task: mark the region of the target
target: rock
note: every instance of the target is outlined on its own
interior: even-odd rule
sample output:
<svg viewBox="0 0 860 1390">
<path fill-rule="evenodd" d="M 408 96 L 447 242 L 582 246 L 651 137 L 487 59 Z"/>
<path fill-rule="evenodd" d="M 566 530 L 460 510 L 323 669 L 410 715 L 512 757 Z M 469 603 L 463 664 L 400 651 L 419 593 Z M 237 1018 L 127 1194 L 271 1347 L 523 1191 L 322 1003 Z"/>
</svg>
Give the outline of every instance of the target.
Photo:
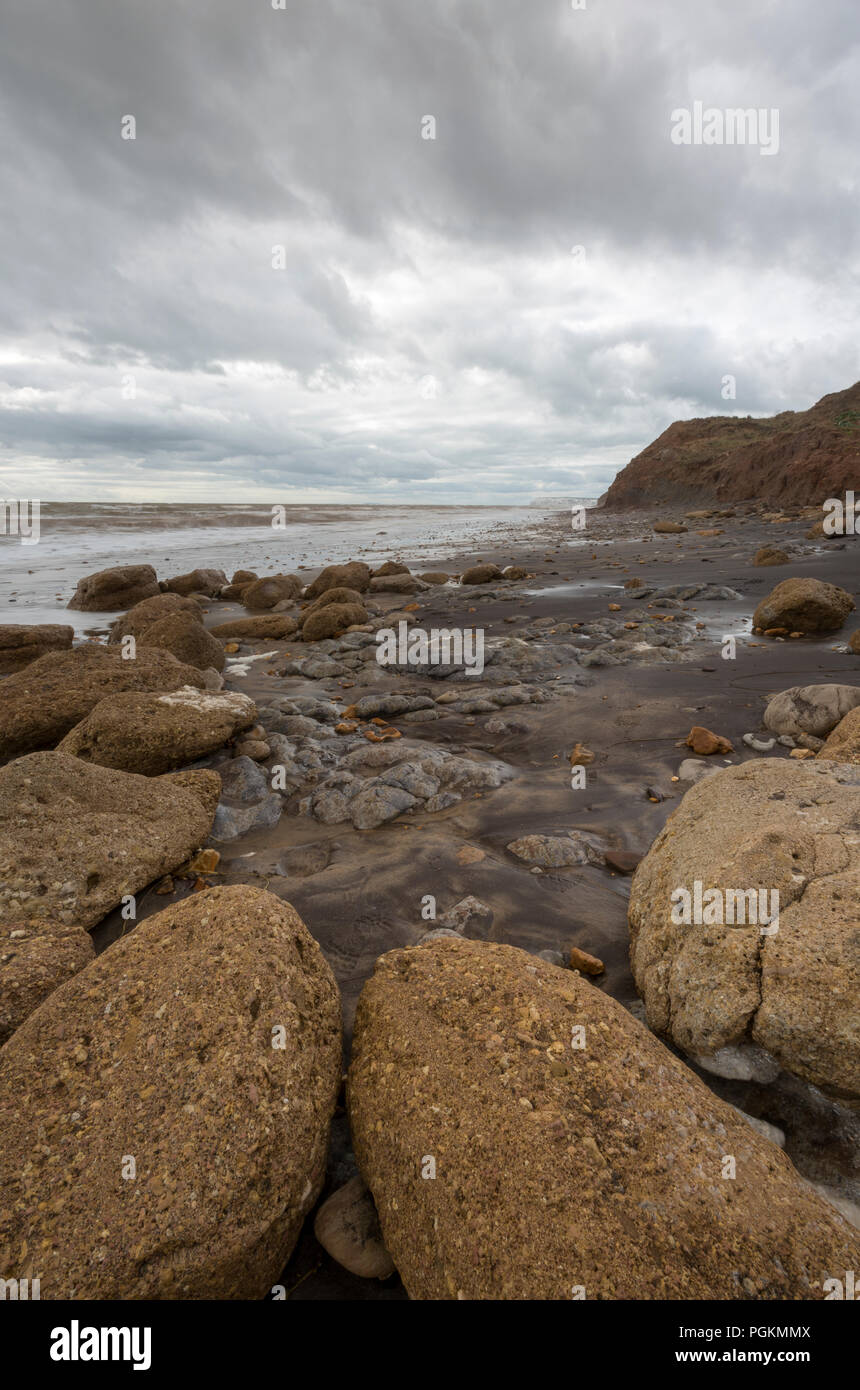
<svg viewBox="0 0 860 1390">
<path fill-rule="evenodd" d="M 768 729 L 778 735 L 796 737 L 802 734 L 811 734 L 816 737 L 825 738 L 851 710 L 860 705 L 860 686 L 840 684 L 793 687 L 782 692 L 771 699 L 766 708 L 763 722 Z"/>
<path fill-rule="evenodd" d="M 771 545 L 766 545 L 757 551 L 753 561 L 755 567 L 777 566 L 789 563 L 791 557 L 784 551 Z"/>
<path fill-rule="evenodd" d="M 605 965 L 600 959 L 574 946 L 569 953 L 569 965 L 571 969 L 577 970 L 582 974 L 589 976 L 596 976 L 605 972 Z"/>
<path fill-rule="evenodd" d="M 380 716 L 394 716 L 410 712 L 433 708 L 435 703 L 430 697 L 417 695 L 396 693 L 388 695 L 370 695 L 362 698 L 354 705 L 355 717 L 362 720 Z"/>
<path fill-rule="evenodd" d="M 322 607 L 307 616 L 302 627 L 302 637 L 305 642 L 311 642 L 341 635 L 351 626 L 364 623 L 367 619 L 367 613 L 363 605 L 334 603 Z"/>
<path fill-rule="evenodd" d="M 352 801 L 348 811 L 356 829 L 363 830 L 373 829 L 417 805 L 419 799 L 402 787 L 373 783 L 360 791 Z"/>
<path fill-rule="evenodd" d="M 749 1041 L 766 1050 L 785 1069 L 845 1103 L 857 1104 L 860 1086 L 855 1027 L 860 970 L 854 945 L 860 920 L 860 840 L 855 832 L 860 809 L 860 771 L 829 762 L 794 764 L 787 760 L 762 758 L 723 770 L 689 791 L 635 873 L 630 896 L 631 961 L 636 984 L 645 1001 L 649 1026 L 698 1059 Z M 700 917 L 741 916 L 741 923 L 680 921 L 679 888 L 693 896 L 697 882 L 701 893 L 719 890 L 711 914 L 703 907 Z M 772 892 L 779 894 L 774 928 Z"/>
<path fill-rule="evenodd" d="M 170 652 L 177 660 L 200 670 L 212 669 L 221 672 L 226 664 L 223 644 L 206 630 L 200 621 L 189 612 L 171 614 L 158 620 L 148 627 L 138 643 L 139 647 L 146 649 L 155 648 Z"/>
<path fill-rule="evenodd" d="M 781 582 L 756 608 L 752 621 L 753 627 L 763 630 L 778 628 L 805 633 L 828 632 L 840 628 L 856 604 L 849 593 L 835 585 L 811 578 L 792 578 Z"/>
<path fill-rule="evenodd" d="M 509 581 L 518 581 L 526 579 L 529 573 L 527 569 L 521 566 L 513 565 L 505 567 L 502 571 L 502 577 Z"/>
<path fill-rule="evenodd" d="M 494 563 L 476 564 L 460 575 L 460 583 L 466 585 L 476 585 L 488 583 L 502 578 L 502 572 Z"/>
<path fill-rule="evenodd" d="M 643 587 L 643 582 L 641 578 L 637 576 L 635 576 L 626 580 L 624 584 L 624 590 L 639 589 Z"/>
<path fill-rule="evenodd" d="M 309 615 L 330 604 L 349 604 L 363 606 L 362 596 L 358 591 L 342 587 L 335 587 L 326 590 L 303 608 L 298 620 L 299 626 L 303 625 Z"/>
<path fill-rule="evenodd" d="M 33 750 L 54 746 L 107 695 L 127 690 L 168 692 L 189 685 L 201 689 L 205 683 L 199 671 L 178 661 L 166 651 L 139 649 L 135 659 L 125 660 L 117 647 L 106 648 L 93 644 L 62 652 L 48 653 L 4 680 L 0 705 L 0 762 Z"/>
<path fill-rule="evenodd" d="M 314 1220 L 314 1233 L 319 1243 L 334 1260 L 357 1277 L 387 1279 L 395 1272 L 394 1264 L 383 1243 L 378 1218 L 372 1197 L 360 1176 L 355 1176 L 330 1196 L 320 1207 Z"/>
<path fill-rule="evenodd" d="M 851 636 L 848 643 L 848 647 L 851 652 L 856 654 L 860 654 L 860 629 L 857 629 Z"/>
<path fill-rule="evenodd" d="M 302 580 L 294 574 L 279 574 L 256 580 L 242 588 L 241 601 L 246 608 L 253 610 L 268 610 L 285 601 L 292 602 L 300 596 L 302 591 Z"/>
<path fill-rule="evenodd" d="M 248 585 L 260 578 L 256 572 L 245 569 L 238 569 L 231 577 L 230 584 L 236 586 Z"/>
<path fill-rule="evenodd" d="M 388 561 L 377 568 L 372 570 L 371 575 L 371 579 L 401 575 L 410 575 L 409 567 L 402 563 L 392 561 Z"/>
<path fill-rule="evenodd" d="M 432 571 L 423 573 L 418 577 L 425 583 L 431 585 L 443 585 L 449 582 L 451 576 L 445 572 Z"/>
<path fill-rule="evenodd" d="M 817 753 L 817 760 L 826 760 L 855 765 L 860 764 L 860 704 L 845 716 L 830 734 L 823 746 Z"/>
<path fill-rule="evenodd" d="M 640 862 L 643 856 L 633 851 L 618 849 L 606 849 L 604 853 L 605 864 L 610 869 L 626 875 L 632 874 Z"/>
<path fill-rule="evenodd" d="M 208 836 L 220 789 L 220 778 L 212 771 L 188 771 L 151 779 L 90 764 L 60 752 L 41 752 L 22 757 L 0 770 L 0 922 L 32 917 L 88 928 L 96 924 L 126 896 L 134 894 L 187 859 Z"/>
<path fill-rule="evenodd" d="M 568 867 L 589 863 L 603 864 L 603 855 L 596 837 L 579 834 L 560 837 L 532 834 L 520 838 L 507 845 L 508 851 L 527 862 L 549 868 Z"/>
<path fill-rule="evenodd" d="M 199 603 L 194 599 L 173 593 L 160 593 L 134 605 L 129 611 L 112 623 L 110 630 L 109 643 L 114 644 L 120 642 L 125 636 L 133 636 L 136 641 L 140 641 L 150 626 L 162 618 L 179 613 L 187 613 L 199 621 L 201 617 L 201 609 Z"/>
<path fill-rule="evenodd" d="M 481 923 L 487 928 L 492 924 L 494 910 L 473 895 L 468 895 L 443 914 L 440 920 L 440 925 L 451 929 L 464 935 L 468 927 Z"/>
<path fill-rule="evenodd" d="M 32 625 L 14 625 L 0 625 L 0 676 L 20 670 L 48 652 L 71 649 L 74 637 L 74 627 L 54 624 Z"/>
<path fill-rule="evenodd" d="M 827 1270 L 857 1268 L 858 1241 L 842 1218 L 804 1185 L 789 1160 L 708 1088 L 618 1003 L 581 977 L 511 946 L 449 938 L 382 955 L 359 1000 L 347 1096 L 356 1158 L 376 1203 L 385 1242 L 411 1299 L 569 1300 L 581 1291 L 587 1299 L 745 1299 L 819 1299 Z M 722 1177 L 726 1154 L 736 1157 L 737 1176 L 731 1183 Z"/>
<path fill-rule="evenodd" d="M 784 1131 L 766 1121 L 750 1115 L 738 1108 L 738 1113 L 760 1134 L 781 1149 L 785 1149 L 786 1136 Z"/>
<path fill-rule="evenodd" d="M 92 940 L 86 931 L 77 926 L 59 926 L 48 921 L 37 920 L 30 922 L 14 920 L 0 924 L 0 1046 L 51 992 L 84 967 L 95 955 Z"/>
<path fill-rule="evenodd" d="M 594 762 L 595 754 L 582 743 L 577 742 L 569 755 L 569 762 L 571 766 L 589 765 Z"/>
<path fill-rule="evenodd" d="M 471 865 L 482 861 L 486 856 L 485 852 L 476 846 L 468 844 L 464 844 L 457 853 L 456 858 L 459 865 L 464 866 Z"/>
<path fill-rule="evenodd" d="M 201 758 L 219 748 L 255 722 L 257 709 L 251 699 L 240 693 L 211 693 L 189 687 L 165 694 L 125 692 L 106 697 L 61 741 L 59 751 L 98 765 L 155 777 Z"/>
<path fill-rule="evenodd" d="M 685 745 L 693 750 L 697 755 L 704 756 L 730 753 L 734 751 L 730 741 L 701 726 L 693 726 L 685 741 Z"/>
<path fill-rule="evenodd" d="M 747 747 L 759 752 L 768 752 L 772 750 L 776 742 L 775 738 L 765 739 L 758 737 L 752 733 L 747 733 L 743 735 L 743 742 Z"/>
<path fill-rule="evenodd" d="M 4 1137 L 0 1168 L 0 1265 L 8 1277 L 39 1276 L 43 1294 L 58 1299 L 262 1299 L 280 1275 L 323 1182 L 330 1123 L 340 1083 L 340 1003 L 331 971 L 294 909 L 262 890 L 240 886 L 210 889 L 147 918 L 52 995 L 0 1050 L 0 1120 Z"/>
<path fill-rule="evenodd" d="M 679 781 L 696 783 L 720 770 L 715 766 L 702 763 L 691 757 L 683 760 L 678 769 L 677 774 Z"/>
<path fill-rule="evenodd" d="M 407 572 L 385 576 L 379 576 L 371 579 L 369 586 L 369 593 L 384 593 L 388 592 L 400 594 L 412 594 L 425 587 L 421 581 Z"/>
<path fill-rule="evenodd" d="M 726 1079 L 749 1081 L 764 1085 L 773 1084 L 780 1072 L 779 1063 L 762 1048 L 748 1044 L 724 1046 L 711 1055 L 694 1056 L 693 1060 L 706 1071 Z"/>
<path fill-rule="evenodd" d="M 193 594 L 202 594 L 215 599 L 228 584 L 226 575 L 222 570 L 211 568 L 200 568 L 166 581 L 165 588 L 167 592 L 185 596 Z"/>
<path fill-rule="evenodd" d="M 209 630 L 212 636 L 217 639 L 237 638 L 246 641 L 289 638 L 298 630 L 298 623 L 291 617 L 279 614 L 270 614 L 261 616 L 233 620 L 213 627 Z"/>
<path fill-rule="evenodd" d="M 261 739 L 246 738 L 236 745 L 236 756 L 245 756 L 260 763 L 271 756 L 271 749 L 269 744 Z"/>
<path fill-rule="evenodd" d="M 155 570 L 149 565 L 130 565 L 117 567 L 95 573 L 80 580 L 75 593 L 66 607 L 73 610 L 104 612 L 127 609 L 144 599 L 157 596 L 160 592 Z"/>
<path fill-rule="evenodd" d="M 679 522 L 665 521 L 659 521 L 653 524 L 653 529 L 655 533 L 662 534 L 678 534 L 687 532 L 688 528 Z"/>
<path fill-rule="evenodd" d="M 363 593 L 369 588 L 371 572 L 368 566 L 361 562 L 351 561 L 343 565 L 334 565 L 326 567 L 320 574 L 306 589 L 305 597 L 309 599 L 315 598 L 329 589 L 337 587 L 344 587 Z"/>
</svg>

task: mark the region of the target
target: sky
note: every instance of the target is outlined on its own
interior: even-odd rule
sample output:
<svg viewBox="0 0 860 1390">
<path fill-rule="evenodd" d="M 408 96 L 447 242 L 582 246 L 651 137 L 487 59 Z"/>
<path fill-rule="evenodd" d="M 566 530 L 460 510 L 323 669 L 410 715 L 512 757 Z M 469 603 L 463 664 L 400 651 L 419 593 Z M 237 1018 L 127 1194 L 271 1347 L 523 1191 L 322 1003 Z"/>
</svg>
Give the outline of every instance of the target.
<svg viewBox="0 0 860 1390">
<path fill-rule="evenodd" d="M 519 504 L 550 496 L 594 496 L 675 418 L 801 409 L 858 379 L 858 0 L 648 0 L 76 0 L 4 0 L 0 31 L 0 486 L 7 495 L 55 500 L 295 501 Z M 678 143 L 679 117 L 700 102 L 703 110 L 763 110 L 779 138 L 751 143 Z"/>
</svg>

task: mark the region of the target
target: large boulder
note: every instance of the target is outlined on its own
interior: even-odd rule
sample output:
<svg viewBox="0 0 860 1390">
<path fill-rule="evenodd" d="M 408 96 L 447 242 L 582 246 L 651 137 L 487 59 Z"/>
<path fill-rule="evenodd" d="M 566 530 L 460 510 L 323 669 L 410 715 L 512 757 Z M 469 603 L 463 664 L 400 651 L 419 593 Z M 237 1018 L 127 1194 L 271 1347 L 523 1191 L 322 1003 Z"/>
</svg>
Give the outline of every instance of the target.
<svg viewBox="0 0 860 1390">
<path fill-rule="evenodd" d="M 371 578 L 387 577 L 397 575 L 410 575 L 409 567 L 401 562 L 392 561 L 388 561 L 371 571 Z"/>
<path fill-rule="evenodd" d="M 121 901 L 181 864 L 203 844 L 212 825 L 221 787 L 219 775 L 211 770 L 188 771 L 151 779 L 90 764 L 62 752 L 39 752 L 21 758 L 0 770 L 0 923 L 32 918 L 91 928 Z"/>
<path fill-rule="evenodd" d="M 211 568 L 199 568 L 187 573 L 167 580 L 165 586 L 167 592 L 181 595 L 202 594 L 215 599 L 228 583 L 227 577 L 223 570 Z"/>
<path fill-rule="evenodd" d="M 49 651 L 71 649 L 74 637 L 74 629 L 70 626 L 53 624 L 35 625 L 0 625 L 0 676 L 20 670 Z"/>
<path fill-rule="evenodd" d="M 104 612 L 126 609 L 147 598 L 157 595 L 160 591 L 155 571 L 150 565 L 130 565 L 111 568 L 82 578 L 78 583 L 76 591 L 66 607 L 74 610 Z"/>
<path fill-rule="evenodd" d="M 350 604 L 363 606 L 362 596 L 358 591 L 342 587 L 335 587 L 325 591 L 312 601 L 304 606 L 298 618 L 299 626 L 303 625 L 308 615 L 331 604 Z"/>
<path fill-rule="evenodd" d="M 398 574 L 383 575 L 372 578 L 368 589 L 371 594 L 377 593 L 412 594 L 427 587 L 422 581 L 407 572 Z"/>
<path fill-rule="evenodd" d="M 829 762 L 794 763 L 786 759 L 763 759 L 724 769 L 689 790 L 639 866 L 632 880 L 629 912 L 632 972 L 645 1004 L 648 1024 L 692 1056 L 709 1058 L 726 1047 L 753 1044 L 769 1052 L 784 1069 L 849 1104 L 860 1100 L 860 1045 L 857 1028 L 860 969 L 856 945 L 860 931 L 860 770 Z M 778 893 L 776 931 L 773 922 L 773 892 Z"/>
<path fill-rule="evenodd" d="M 350 603 L 333 603 L 319 608 L 305 617 L 302 627 L 303 641 L 308 642 L 339 636 L 351 626 L 366 623 L 368 615 L 363 605 Z"/>
<path fill-rule="evenodd" d="M 203 691 L 189 687 L 165 694 L 125 692 L 106 697 L 58 744 L 58 751 L 97 765 L 149 776 L 157 776 L 192 762 L 218 749 L 256 722 L 256 706 L 250 698 L 240 693 Z"/>
<path fill-rule="evenodd" d="M 753 616 L 753 627 L 762 630 L 784 628 L 792 632 L 813 633 L 833 631 L 841 627 L 855 606 L 852 596 L 840 587 L 817 579 L 803 578 L 792 578 L 783 581 L 758 605 Z"/>
<path fill-rule="evenodd" d="M 12 921 L 0 924 L 0 1046 L 53 990 L 86 966 L 95 954 L 92 939 L 86 931 L 76 926 L 59 926 L 39 919 L 32 921 Z"/>
<path fill-rule="evenodd" d="M 330 1123 L 340 1083 L 340 1008 L 337 987 L 320 950 L 293 909 L 262 889 L 238 886 L 210 889 L 148 918 L 47 999 L 0 1051 L 0 1265 L 6 1277 L 39 1277 L 42 1299 L 260 1299 L 271 1289 L 286 1262 L 323 1182 Z"/>
<path fill-rule="evenodd" d="M 292 617 L 282 614 L 267 614 L 262 616 L 236 619 L 214 626 L 209 630 L 213 637 L 225 640 L 234 639 L 241 641 L 266 640 L 282 640 L 297 632 L 298 624 Z"/>
<path fill-rule="evenodd" d="M 241 601 L 246 608 L 259 611 L 273 609 L 277 605 L 294 601 L 302 594 L 302 582 L 297 575 L 290 574 L 280 574 L 256 580 L 241 589 Z"/>
<path fill-rule="evenodd" d="M 382 956 L 362 993 L 357 1011 L 348 1097 L 355 1156 L 375 1201 L 386 1246 L 412 1299 L 568 1300 L 572 1299 L 817 1299 L 831 1270 L 854 1267 L 859 1241 L 845 1221 L 801 1180 L 785 1155 L 718 1098 L 624 1008 L 580 976 L 512 947 L 448 936 Z M 726 1177 L 726 1156 L 735 1159 L 735 1177 Z"/>
<path fill-rule="evenodd" d="M 368 589 L 371 577 L 371 569 L 362 562 L 351 561 L 345 564 L 328 566 L 320 574 L 306 589 L 305 598 L 314 599 L 330 588 L 343 587 L 362 593 Z"/>
<path fill-rule="evenodd" d="M 860 702 L 835 727 L 817 754 L 817 759 L 857 765 L 860 764 Z"/>
<path fill-rule="evenodd" d="M 753 561 L 754 567 L 767 567 L 784 565 L 790 562 L 790 557 L 784 550 L 769 544 L 758 550 Z"/>
<path fill-rule="evenodd" d="M 225 656 L 223 643 L 209 633 L 197 617 L 187 611 L 168 615 L 159 619 L 146 629 L 138 645 L 145 649 L 159 649 L 170 652 L 177 660 L 201 671 L 211 669 L 220 672 L 225 666 Z"/>
<path fill-rule="evenodd" d="M 54 746 L 101 700 L 109 694 L 127 690 L 167 692 L 188 685 L 203 688 L 206 682 L 197 669 L 179 662 L 166 651 L 139 648 L 134 659 L 124 659 L 119 648 L 91 644 L 64 652 L 48 653 L 3 681 L 0 705 L 0 763 L 30 751 Z"/>
<path fill-rule="evenodd" d="M 114 621 L 110 628 L 109 643 L 117 643 L 127 636 L 132 636 L 137 640 L 141 639 L 149 627 L 162 618 L 180 612 L 188 613 L 199 620 L 201 616 L 201 608 L 197 601 L 190 597 L 184 597 L 174 593 L 160 593 L 155 596 L 142 601 Z"/>
<path fill-rule="evenodd" d="M 503 577 L 501 568 L 491 563 L 480 563 L 466 569 L 460 576 L 460 584 L 465 585 L 479 585 L 499 580 Z"/>
<path fill-rule="evenodd" d="M 773 697 L 767 705 L 764 716 L 764 724 L 772 733 L 796 737 L 805 734 L 824 739 L 851 710 L 860 705 L 860 686 L 844 684 L 823 684 L 789 688 Z"/>
</svg>

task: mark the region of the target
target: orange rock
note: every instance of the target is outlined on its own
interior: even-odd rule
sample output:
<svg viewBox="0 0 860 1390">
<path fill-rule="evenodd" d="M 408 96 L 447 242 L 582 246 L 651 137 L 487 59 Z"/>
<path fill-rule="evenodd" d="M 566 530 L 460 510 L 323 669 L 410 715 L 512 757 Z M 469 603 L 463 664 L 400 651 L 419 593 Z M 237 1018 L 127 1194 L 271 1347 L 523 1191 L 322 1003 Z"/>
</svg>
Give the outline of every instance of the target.
<svg viewBox="0 0 860 1390">
<path fill-rule="evenodd" d="M 594 976 L 604 973 L 605 969 L 604 963 L 598 958 L 576 947 L 570 949 L 569 964 L 570 968 L 577 970 L 586 975 Z"/>
<path fill-rule="evenodd" d="M 335 726 L 335 732 L 339 734 L 349 734 L 353 733 L 357 730 L 358 726 L 357 722 L 353 721 L 342 721 Z"/>
<path fill-rule="evenodd" d="M 730 741 L 701 726 L 693 726 L 685 741 L 685 745 L 693 750 L 697 755 L 706 755 L 728 753 L 735 751 Z"/>
<path fill-rule="evenodd" d="M 616 611 L 621 611 L 621 605 L 614 603 L 609 603 L 608 607 L 609 611 L 618 612 Z"/>
<path fill-rule="evenodd" d="M 582 743 L 578 742 L 571 751 L 569 755 L 569 761 L 571 766 L 584 765 L 592 763 L 595 758 L 595 754 Z"/>
<path fill-rule="evenodd" d="M 457 862 L 461 865 L 469 865 L 479 862 L 485 858 L 485 852 L 477 847 L 469 844 L 464 844 L 456 855 Z"/>
</svg>

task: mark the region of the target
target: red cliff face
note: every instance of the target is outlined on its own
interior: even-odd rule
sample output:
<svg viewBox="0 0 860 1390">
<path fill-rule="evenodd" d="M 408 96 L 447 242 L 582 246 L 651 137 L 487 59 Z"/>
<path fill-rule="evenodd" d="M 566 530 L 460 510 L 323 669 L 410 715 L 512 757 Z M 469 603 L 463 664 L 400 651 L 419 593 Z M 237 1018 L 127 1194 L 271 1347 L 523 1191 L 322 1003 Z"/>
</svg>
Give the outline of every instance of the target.
<svg viewBox="0 0 860 1390">
<path fill-rule="evenodd" d="M 844 391 L 826 396 L 806 412 L 785 412 L 769 418 L 714 417 L 675 422 L 623 469 L 606 492 L 605 506 L 611 508 L 655 507 L 664 504 L 751 500 L 765 500 L 777 505 L 819 505 L 830 496 L 843 496 L 849 488 L 860 492 L 860 381 Z"/>
</svg>

